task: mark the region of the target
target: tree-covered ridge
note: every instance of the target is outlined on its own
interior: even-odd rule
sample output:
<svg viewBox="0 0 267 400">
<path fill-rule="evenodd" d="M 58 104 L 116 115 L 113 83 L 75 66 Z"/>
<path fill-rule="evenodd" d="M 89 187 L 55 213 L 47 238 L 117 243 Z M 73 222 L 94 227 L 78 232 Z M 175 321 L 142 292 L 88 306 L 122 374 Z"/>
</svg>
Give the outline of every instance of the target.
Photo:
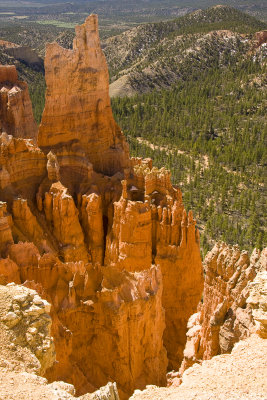
<svg viewBox="0 0 267 400">
<path fill-rule="evenodd" d="M 40 56 L 44 57 L 45 53 L 45 45 L 56 40 L 60 41 L 63 37 L 64 39 L 63 45 L 66 41 L 68 44 L 72 42 L 74 36 L 74 32 L 72 29 L 60 28 L 53 26 L 46 26 L 33 22 L 29 23 L 22 21 L 17 21 L 10 23 L 5 22 L 1 21 L 0 28 L 0 39 L 15 43 L 22 46 L 28 46 L 35 50 Z"/>
<path fill-rule="evenodd" d="M 237 57 L 248 52 L 252 45 L 251 40 L 251 35 L 238 33 L 245 31 L 253 32 L 261 28 L 265 25 L 256 19 L 230 7 L 218 6 L 205 10 L 200 10 L 182 17 L 166 22 L 145 24 L 109 40 L 103 41 L 103 48 L 108 61 L 111 80 L 111 94 L 113 94 L 115 85 L 115 95 L 121 95 L 148 92 L 155 88 L 167 88 L 179 80 L 194 79 L 194 75 L 198 74 L 200 70 L 211 68 L 215 65 L 227 65 L 229 58 L 233 56 Z M 55 40 L 64 47 L 68 48 L 72 47 L 73 30 L 18 21 L 10 25 L 5 23 L 0 29 L 0 35 L 2 39 L 33 48 L 42 56 L 44 55 L 46 42 L 51 42 Z M 34 86 L 38 77 L 33 77 L 34 71 L 30 71 L 30 75 L 26 79 L 34 91 Z M 44 83 L 40 76 L 42 88 Z M 25 75 L 22 70 L 21 78 Z M 7 61 L 13 63 L 14 59 Z"/>
<path fill-rule="evenodd" d="M 198 38 L 211 31 L 226 30 L 241 34 L 251 34 L 266 27 L 266 24 L 254 18 L 231 7 L 225 6 L 217 6 L 204 10 L 200 10 L 172 20 L 156 23 L 144 24 L 104 41 L 104 49 L 109 65 L 110 75 L 117 78 L 128 71 L 137 72 L 144 67 L 147 61 L 152 62 L 158 61 L 158 56 L 163 59 L 164 63 L 170 65 L 174 56 L 183 56 L 183 51 L 189 48 L 191 44 Z M 179 40 L 182 36 L 188 40 L 179 46 Z M 174 53 L 173 51 L 172 42 L 178 42 Z"/>
<path fill-rule="evenodd" d="M 267 197 L 265 188 L 267 124 L 265 119 L 267 107 L 266 90 L 267 81 L 265 65 L 250 57 L 239 62 L 231 62 L 229 66 L 222 69 L 215 66 L 211 71 L 201 71 L 193 80 L 179 82 L 170 90 L 152 91 L 151 93 L 130 98 L 117 98 L 112 101 L 115 117 L 129 139 L 132 155 L 151 157 L 156 165 L 168 167 L 172 173 L 173 182 L 181 187 L 184 195 L 184 201 L 187 209 L 192 208 L 202 232 L 202 248 L 205 253 L 213 240 L 223 239 L 229 243 L 238 243 L 241 247 L 250 248 L 254 246 L 262 247 L 267 241 L 267 233 L 265 227 Z"/>
<path fill-rule="evenodd" d="M 177 81 L 194 79 L 195 75 L 199 75 L 201 71 L 214 68 L 227 66 L 231 58 L 238 59 L 249 51 L 251 47 L 251 40 L 246 36 L 231 32 L 226 30 L 214 31 L 204 34 L 187 34 L 171 39 L 165 39 L 163 44 L 161 43 L 153 47 L 141 61 L 135 63 L 134 67 L 126 72 L 122 70 L 121 75 L 127 76 L 126 84 L 122 80 L 122 86 L 117 93 L 113 91 L 113 87 L 117 85 L 123 78 L 118 75 L 119 78 L 111 87 L 113 98 L 117 95 L 121 96 L 126 95 L 125 86 L 132 89 L 127 92 L 131 95 L 135 93 L 143 93 L 151 91 L 152 89 L 169 88 Z"/>
</svg>

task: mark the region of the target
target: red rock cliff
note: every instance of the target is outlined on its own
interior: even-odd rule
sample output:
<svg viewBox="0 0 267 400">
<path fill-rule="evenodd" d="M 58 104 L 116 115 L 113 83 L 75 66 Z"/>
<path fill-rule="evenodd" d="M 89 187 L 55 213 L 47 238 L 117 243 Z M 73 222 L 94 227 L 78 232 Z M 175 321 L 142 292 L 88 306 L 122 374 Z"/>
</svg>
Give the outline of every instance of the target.
<svg viewBox="0 0 267 400">
<path fill-rule="evenodd" d="M 113 119 L 108 93 L 108 71 L 100 46 L 97 29 L 97 16 L 90 16 L 82 26 L 77 27 L 73 50 L 66 50 L 55 44 L 48 45 L 45 64 L 47 85 L 46 104 L 38 138 L 39 148 L 29 140 L 1 134 L 0 209 L 0 249 L 3 259 L 0 264 L 0 282 L 16 281 L 36 290 L 51 303 L 52 329 L 58 361 L 47 373 L 49 380 L 63 380 L 75 384 L 78 395 L 93 390 L 111 381 L 117 381 L 122 400 L 128 398 L 135 388 L 143 388 L 148 384 L 165 385 L 167 365 L 178 368 L 186 340 L 186 327 L 189 316 L 194 312 L 201 297 L 203 281 L 198 232 L 191 212 L 187 214 L 184 209 L 180 189 L 172 187 L 169 171 L 153 168 L 151 160 L 130 159 L 125 138 Z"/>
</svg>

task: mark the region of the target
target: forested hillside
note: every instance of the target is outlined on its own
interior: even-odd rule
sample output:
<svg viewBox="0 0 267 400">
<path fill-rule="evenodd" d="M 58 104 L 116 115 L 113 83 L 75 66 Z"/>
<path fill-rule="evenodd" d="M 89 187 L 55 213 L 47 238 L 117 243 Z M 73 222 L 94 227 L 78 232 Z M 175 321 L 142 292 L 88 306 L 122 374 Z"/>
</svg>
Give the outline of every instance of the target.
<svg viewBox="0 0 267 400">
<path fill-rule="evenodd" d="M 266 172 L 266 142 L 267 134 L 266 115 L 267 107 L 266 88 L 267 84 L 266 65 L 252 57 L 237 62 L 234 58 L 224 70 L 215 66 L 209 71 L 202 71 L 191 80 L 177 83 L 169 90 L 153 91 L 148 94 L 127 98 L 115 98 L 112 102 L 116 119 L 124 131 L 129 141 L 132 155 L 152 158 L 156 166 L 165 166 L 172 171 L 173 182 L 181 187 L 187 209 L 193 209 L 201 234 L 202 247 L 204 254 L 214 240 L 222 239 L 229 243 L 237 243 L 242 247 L 251 249 L 256 246 L 261 248 L 267 239 L 267 233 L 265 227 L 267 197 L 265 184 Z"/>
</svg>

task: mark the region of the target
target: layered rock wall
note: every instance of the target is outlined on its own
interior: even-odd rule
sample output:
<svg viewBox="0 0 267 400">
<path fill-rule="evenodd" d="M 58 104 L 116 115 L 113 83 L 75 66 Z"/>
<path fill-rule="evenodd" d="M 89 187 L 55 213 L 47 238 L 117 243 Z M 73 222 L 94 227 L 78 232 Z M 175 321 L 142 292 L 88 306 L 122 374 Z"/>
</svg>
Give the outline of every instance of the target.
<svg viewBox="0 0 267 400">
<path fill-rule="evenodd" d="M 162 303 L 166 313 L 166 329 L 164 335 L 164 344 L 167 350 L 170 367 L 178 369 L 183 357 L 183 351 L 186 340 L 186 327 L 188 318 L 196 308 L 201 296 L 203 279 L 202 274 L 202 266 L 199 249 L 199 235 L 191 212 L 187 215 L 182 203 L 182 196 L 180 190 L 172 187 L 169 172 L 164 169 L 158 170 L 154 168 L 147 162 L 141 163 L 137 160 L 132 160 L 133 168 L 132 173 L 126 175 L 127 179 L 122 182 L 123 188 L 122 196 L 119 202 L 114 203 L 114 216 L 112 228 L 107 238 L 107 245 L 105 265 L 113 265 L 123 270 L 133 271 L 148 269 L 152 263 L 160 267 L 163 275 L 163 292 Z M 194 276 L 194 284 L 191 283 Z"/>
<path fill-rule="evenodd" d="M 15 138 L 11 135 L 7 135 L 6 133 L 2 133 L 0 137 L 0 190 L 1 200 L 10 202 L 17 196 L 33 200 L 35 198 L 38 187 L 46 175 L 46 156 L 42 153 L 38 147 L 34 146 L 31 140 L 26 140 L 19 138 Z"/>
<path fill-rule="evenodd" d="M 71 371 L 71 379 L 80 393 L 93 389 L 98 386 L 106 383 L 107 377 L 118 382 L 121 397 L 126 399 L 136 386 L 144 387 L 146 382 L 153 381 L 160 385 L 166 384 L 166 379 L 162 371 L 166 370 L 167 361 L 166 354 L 162 341 L 162 335 L 165 327 L 164 320 L 164 314 L 161 304 L 161 293 L 162 287 L 161 278 L 157 270 L 152 269 L 139 275 L 121 273 L 113 269 L 108 268 L 104 270 L 102 288 L 93 296 L 87 296 L 80 300 L 82 289 L 81 277 L 76 273 L 73 282 L 73 288 L 69 296 L 63 299 L 66 308 L 59 307 L 57 314 L 65 329 L 65 347 L 60 342 L 59 364 L 51 372 L 50 378 L 60 377 L 69 380 Z M 108 357 L 111 362 L 106 362 Z M 89 273 L 88 279 L 92 279 Z"/>
<path fill-rule="evenodd" d="M 46 374 L 49 380 L 63 380 L 70 381 L 75 385 L 78 394 L 92 391 L 106 383 L 108 378 L 118 382 L 122 398 L 126 398 L 136 387 L 144 387 L 149 382 L 159 385 L 166 385 L 166 379 L 165 374 L 167 363 L 166 351 L 163 346 L 163 332 L 165 327 L 164 316 L 164 311 L 161 304 L 162 283 L 160 271 L 155 267 L 137 274 L 124 272 L 108 267 L 99 270 L 81 262 L 63 263 L 56 257 L 50 254 L 41 255 L 33 243 L 21 243 L 10 245 L 9 254 L 9 259 L 16 268 L 16 272 L 20 281 L 29 287 L 35 289 L 52 303 L 51 315 L 53 320 L 52 331 L 54 337 L 58 361 Z M 10 270 L 10 274 L 6 279 L 13 279 L 14 271 Z M 107 356 L 111 362 L 106 362 Z"/>
</svg>

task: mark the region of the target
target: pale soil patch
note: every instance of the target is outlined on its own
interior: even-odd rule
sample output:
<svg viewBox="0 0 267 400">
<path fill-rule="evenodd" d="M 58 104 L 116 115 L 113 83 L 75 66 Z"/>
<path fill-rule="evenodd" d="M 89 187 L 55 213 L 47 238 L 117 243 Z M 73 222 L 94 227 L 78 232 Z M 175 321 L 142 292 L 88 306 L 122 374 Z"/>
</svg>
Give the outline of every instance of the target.
<svg viewBox="0 0 267 400">
<path fill-rule="evenodd" d="M 149 147 L 153 150 L 157 150 L 166 152 L 168 154 L 176 154 L 174 153 L 182 154 L 186 154 L 186 152 L 178 149 L 172 149 L 168 146 L 161 145 L 161 146 L 156 145 L 152 143 L 147 140 L 146 140 L 141 137 L 138 137 L 136 138 L 138 142 L 143 144 L 148 147 Z"/>
<path fill-rule="evenodd" d="M 204 361 L 202 365 L 196 364 L 185 372 L 183 376 L 183 383 L 178 387 L 160 388 L 151 386 L 146 390 L 142 392 L 138 391 L 129 399 L 134 400 L 235 400 L 267 400 L 267 340 L 259 338 L 256 334 L 244 341 L 240 341 L 234 348 L 231 354 L 226 354 L 215 357 L 208 361 Z"/>
<path fill-rule="evenodd" d="M 136 92 L 132 87 L 129 81 L 129 79 L 127 75 L 124 75 L 109 85 L 109 93 L 110 97 L 117 97 L 132 96 L 137 93 Z"/>
</svg>

